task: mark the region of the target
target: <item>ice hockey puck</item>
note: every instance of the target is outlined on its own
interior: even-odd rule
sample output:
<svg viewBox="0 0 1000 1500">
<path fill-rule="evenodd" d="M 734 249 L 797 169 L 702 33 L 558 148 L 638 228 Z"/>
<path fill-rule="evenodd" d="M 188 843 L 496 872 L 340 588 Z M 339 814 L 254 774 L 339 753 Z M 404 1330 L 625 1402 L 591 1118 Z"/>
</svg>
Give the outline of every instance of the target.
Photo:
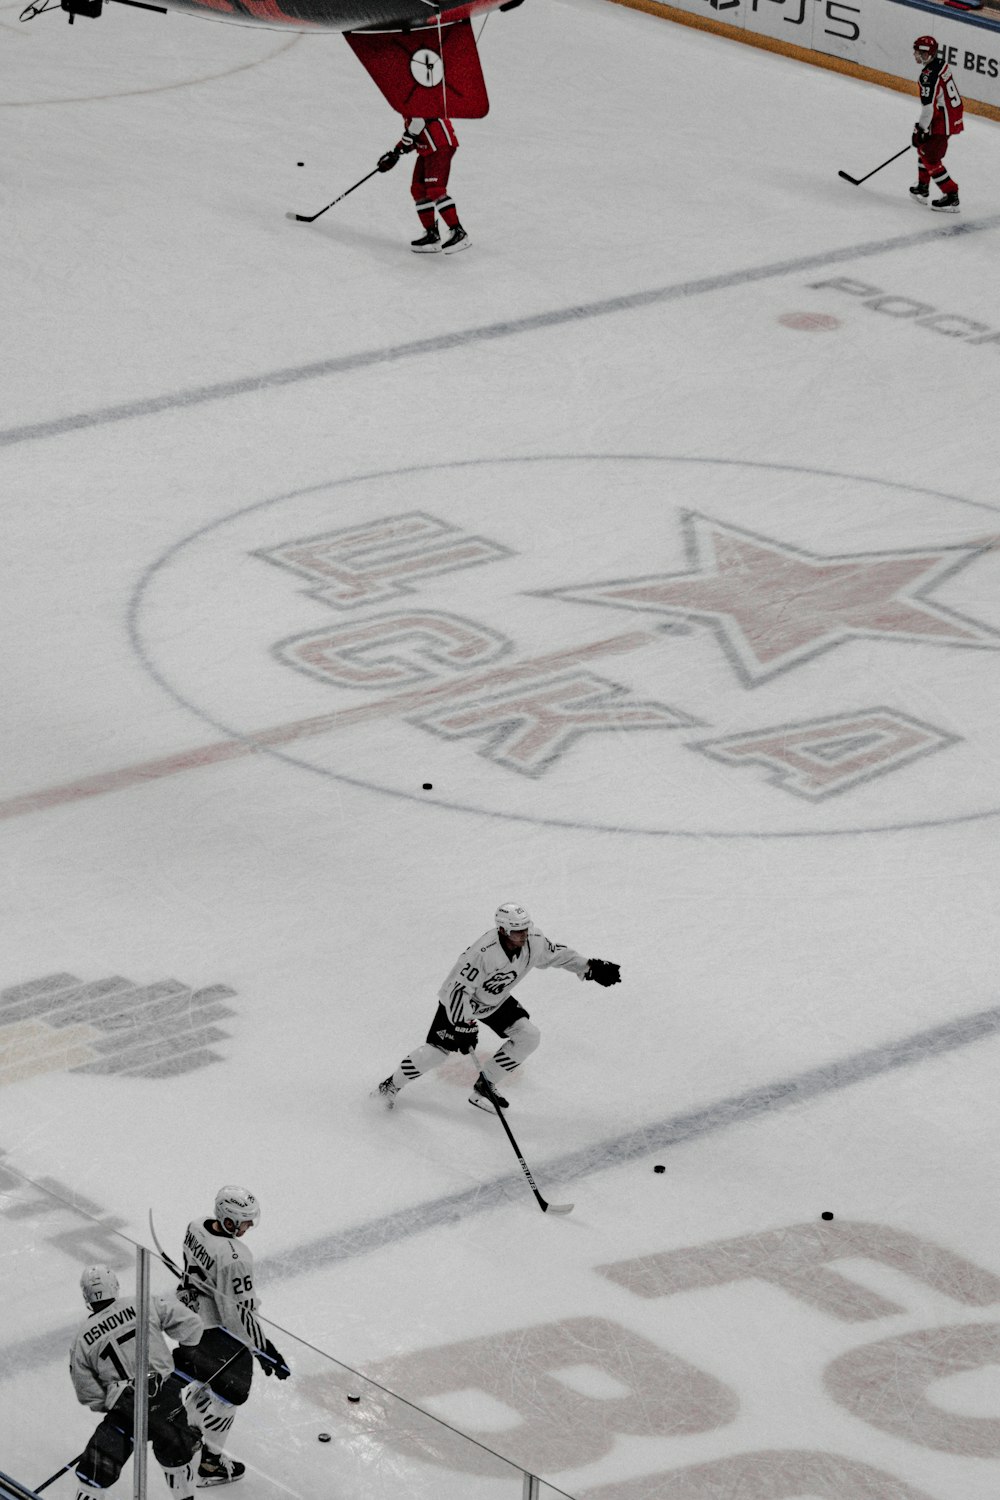
<svg viewBox="0 0 1000 1500">
<path fill-rule="evenodd" d="M 331 1435 L 326 1432 L 320 1432 L 318 1435 L 318 1441 L 322 1443 L 327 1443 L 331 1441 Z"/>
<path fill-rule="evenodd" d="M 433 785 L 430 783 L 422 783 L 422 789 L 429 790 L 433 789 Z"/>
<path fill-rule="evenodd" d="M 304 162 L 299 161 L 297 164 L 298 167 L 304 167 Z"/>
<path fill-rule="evenodd" d="M 834 1214 L 830 1211 L 824 1211 L 820 1214 L 822 1219 L 828 1221 L 833 1220 Z"/>
<path fill-rule="evenodd" d="M 349 1393 L 347 1397 L 348 1401 L 352 1403 L 356 1403 L 360 1402 L 360 1395 L 356 1393 Z"/>
<path fill-rule="evenodd" d="M 653 1169 L 655 1173 L 665 1173 L 665 1166 L 661 1164 L 656 1164 Z"/>
</svg>

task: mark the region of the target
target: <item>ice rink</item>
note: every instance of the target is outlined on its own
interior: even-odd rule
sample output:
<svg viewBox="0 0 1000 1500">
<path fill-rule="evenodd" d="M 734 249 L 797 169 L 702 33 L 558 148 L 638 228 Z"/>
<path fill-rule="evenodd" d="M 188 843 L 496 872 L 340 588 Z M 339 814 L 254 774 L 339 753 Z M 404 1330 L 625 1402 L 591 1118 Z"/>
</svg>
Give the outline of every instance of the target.
<svg viewBox="0 0 1000 1500">
<path fill-rule="evenodd" d="M 1000 1209 L 994 1189 L 1000 1038 L 997 950 L 1000 634 L 998 126 L 973 115 L 947 158 L 961 186 L 962 215 L 937 215 L 908 199 L 912 157 L 849 187 L 909 138 L 915 100 L 597 0 L 537 0 L 488 21 L 480 44 L 493 109 L 464 123 L 451 185 L 472 250 L 418 258 L 406 168 L 375 178 L 312 225 L 295 224 L 368 172 L 401 128 L 338 36 L 285 34 L 110 7 L 100 21 L 18 20 L 20 1 L 0 9 L 3 151 L 2 653 L 4 916 L 0 979 L 1 1469 L 36 1485 L 82 1448 L 94 1425 L 66 1378 L 83 1265 L 110 1258 L 130 1284 L 129 1239 L 149 1244 L 148 1209 L 170 1254 L 225 1181 L 252 1187 L 264 1209 L 253 1239 L 267 1317 L 294 1379 L 256 1382 L 228 1446 L 246 1465 L 245 1500 L 519 1500 L 521 1465 L 573 1500 L 995 1500 L 1000 1493 Z M 543 1043 L 510 1085 L 510 1122 L 543 1194 L 575 1211 L 542 1215 L 498 1122 L 465 1102 L 475 1066 L 458 1057 L 383 1112 L 368 1093 L 427 1032 L 444 976 L 505 900 L 524 902 L 545 935 L 623 968 L 614 990 L 536 970 L 519 990 Z M 151 1457 L 149 1494 L 167 1495 Z"/>
</svg>

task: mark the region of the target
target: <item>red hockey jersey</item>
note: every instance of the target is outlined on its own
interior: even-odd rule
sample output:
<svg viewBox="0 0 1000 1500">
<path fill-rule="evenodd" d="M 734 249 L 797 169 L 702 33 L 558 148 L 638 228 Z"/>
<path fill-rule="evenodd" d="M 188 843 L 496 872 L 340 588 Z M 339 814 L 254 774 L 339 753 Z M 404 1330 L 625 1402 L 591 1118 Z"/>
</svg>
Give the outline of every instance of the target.
<svg viewBox="0 0 1000 1500">
<path fill-rule="evenodd" d="M 963 101 L 947 62 L 939 55 L 926 64 L 919 77 L 919 89 L 922 108 L 917 124 L 929 134 L 950 136 L 963 131 Z"/>
</svg>

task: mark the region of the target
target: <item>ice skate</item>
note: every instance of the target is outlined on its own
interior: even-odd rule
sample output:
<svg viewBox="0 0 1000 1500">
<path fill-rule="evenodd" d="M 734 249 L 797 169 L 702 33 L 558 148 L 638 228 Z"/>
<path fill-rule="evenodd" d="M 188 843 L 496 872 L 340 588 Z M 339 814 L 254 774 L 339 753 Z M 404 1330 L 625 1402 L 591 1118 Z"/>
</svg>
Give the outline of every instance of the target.
<svg viewBox="0 0 1000 1500">
<path fill-rule="evenodd" d="M 203 1447 L 197 1474 L 197 1487 L 207 1487 L 234 1482 L 242 1478 L 245 1472 L 245 1465 L 227 1456 Z"/>
<path fill-rule="evenodd" d="M 411 242 L 411 249 L 416 253 L 432 253 L 440 251 L 442 247 L 438 228 L 434 224 L 420 237 Z"/>
<path fill-rule="evenodd" d="M 945 192 L 941 197 L 931 201 L 931 206 L 932 210 L 954 213 L 960 212 L 959 196 L 957 192 Z"/>
<path fill-rule="evenodd" d="M 395 1106 L 399 1090 L 391 1075 L 377 1085 L 377 1089 L 373 1091 L 371 1097 L 378 1099 L 386 1110 L 392 1110 Z"/>
<path fill-rule="evenodd" d="M 449 254 L 469 248 L 471 243 L 466 231 L 459 223 L 452 231 L 450 237 L 442 244 L 444 253 Z"/>
<path fill-rule="evenodd" d="M 469 1103 L 488 1112 L 493 1112 L 493 1105 L 505 1109 L 509 1107 L 507 1099 L 499 1095 L 486 1077 L 481 1072 L 473 1086 L 473 1090 L 469 1097 Z"/>
<path fill-rule="evenodd" d="M 918 184 L 909 187 L 909 193 L 917 202 L 926 203 L 929 198 L 929 186 L 926 184 Z"/>
</svg>

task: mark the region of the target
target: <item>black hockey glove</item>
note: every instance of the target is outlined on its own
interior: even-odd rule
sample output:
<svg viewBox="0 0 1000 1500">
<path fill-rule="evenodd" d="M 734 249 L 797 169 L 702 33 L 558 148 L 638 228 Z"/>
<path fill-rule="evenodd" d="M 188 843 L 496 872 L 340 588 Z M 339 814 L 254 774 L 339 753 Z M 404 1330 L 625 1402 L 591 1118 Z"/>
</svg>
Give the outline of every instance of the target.
<svg viewBox="0 0 1000 1500">
<path fill-rule="evenodd" d="M 382 155 L 379 159 L 377 165 L 379 171 L 383 173 L 387 172 L 393 168 L 398 162 L 400 153 L 398 148 L 394 148 Z"/>
<path fill-rule="evenodd" d="M 918 147 L 926 141 L 928 133 L 918 124 L 914 128 L 911 139 L 911 143 L 914 147 Z"/>
<path fill-rule="evenodd" d="M 588 961 L 588 966 L 583 978 L 587 980 L 592 980 L 605 987 L 619 983 L 621 978 L 619 965 L 613 962 L 593 958 Z"/>
<path fill-rule="evenodd" d="M 255 1355 L 266 1376 L 274 1375 L 280 1381 L 288 1378 L 291 1372 L 289 1367 L 272 1342 L 268 1340 L 263 1351 L 255 1351 Z"/>
<path fill-rule="evenodd" d="M 409 131 L 405 131 L 395 149 L 402 154 L 408 153 L 416 148 L 417 142 L 417 137 L 413 136 Z"/>
<path fill-rule="evenodd" d="M 433 1033 L 433 1044 L 445 1051 L 466 1054 L 471 1053 L 475 1047 L 478 1039 L 478 1026 L 474 1023 L 449 1023 L 436 1029 Z"/>
</svg>

